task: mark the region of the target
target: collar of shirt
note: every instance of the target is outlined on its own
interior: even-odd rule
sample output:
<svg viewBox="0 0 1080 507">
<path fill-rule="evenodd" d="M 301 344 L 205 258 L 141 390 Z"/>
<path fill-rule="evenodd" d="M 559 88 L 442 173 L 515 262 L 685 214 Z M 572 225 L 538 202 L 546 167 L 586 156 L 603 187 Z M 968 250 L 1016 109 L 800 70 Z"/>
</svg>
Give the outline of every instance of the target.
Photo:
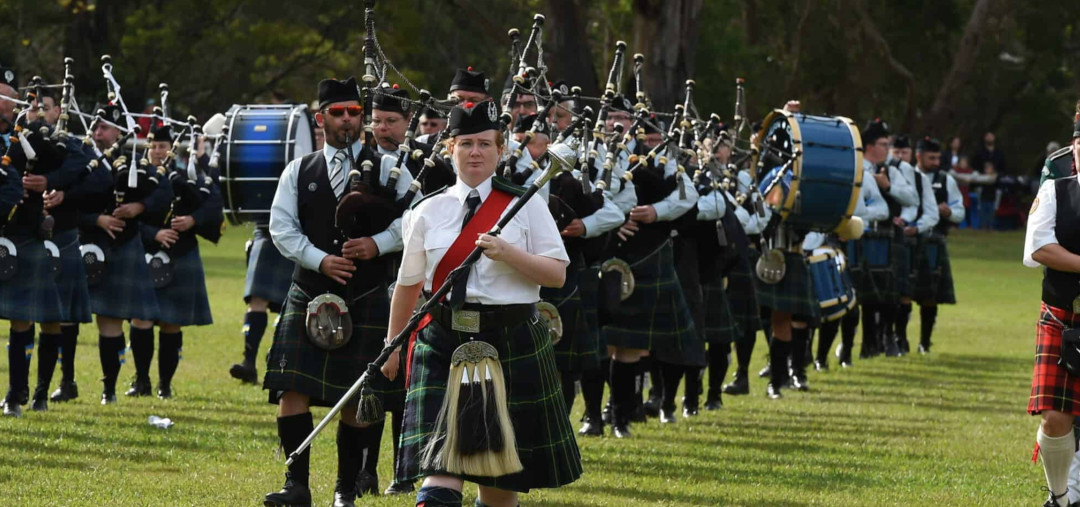
<svg viewBox="0 0 1080 507">
<path fill-rule="evenodd" d="M 467 185 L 463 180 L 459 178 L 453 187 L 449 188 L 449 192 L 456 197 L 463 207 L 466 199 L 474 188 Z M 492 190 L 492 177 L 489 177 L 475 188 L 478 192 L 482 202 L 486 201 Z"/>
<path fill-rule="evenodd" d="M 324 144 L 323 155 L 328 168 L 331 166 L 332 160 L 340 149 L 334 147 L 328 144 Z M 352 147 L 354 155 L 360 153 L 362 147 L 362 143 L 359 139 L 353 143 Z M 349 163 L 348 159 L 346 163 Z"/>
<path fill-rule="evenodd" d="M 381 145 L 377 145 L 377 150 L 380 155 L 390 155 L 394 156 L 398 155 L 399 151 L 400 150 L 394 149 L 396 150 L 388 150 L 384 149 Z"/>
</svg>

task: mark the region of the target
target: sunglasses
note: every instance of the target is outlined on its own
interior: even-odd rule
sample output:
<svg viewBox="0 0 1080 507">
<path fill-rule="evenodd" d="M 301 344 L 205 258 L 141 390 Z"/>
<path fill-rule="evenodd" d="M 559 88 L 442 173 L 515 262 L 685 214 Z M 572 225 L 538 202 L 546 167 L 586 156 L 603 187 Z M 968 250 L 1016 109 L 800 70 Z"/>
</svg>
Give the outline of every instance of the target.
<svg viewBox="0 0 1080 507">
<path fill-rule="evenodd" d="M 356 105 L 350 105 L 348 106 L 333 106 L 326 108 L 326 113 L 333 117 L 342 117 L 346 112 L 351 116 L 356 117 L 361 115 L 363 111 L 362 106 Z"/>
</svg>

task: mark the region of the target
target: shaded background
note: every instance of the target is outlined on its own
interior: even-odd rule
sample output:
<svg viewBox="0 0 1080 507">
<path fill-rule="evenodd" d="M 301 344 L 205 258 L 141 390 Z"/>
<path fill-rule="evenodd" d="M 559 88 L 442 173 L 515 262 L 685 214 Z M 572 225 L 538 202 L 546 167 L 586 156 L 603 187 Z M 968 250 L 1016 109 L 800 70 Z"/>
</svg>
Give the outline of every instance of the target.
<svg viewBox="0 0 1080 507">
<path fill-rule="evenodd" d="M 641 51 L 646 57 L 646 88 L 657 108 L 668 111 L 681 98 L 684 79 L 692 76 L 698 83 L 696 102 L 701 112 L 716 112 L 729 121 L 734 107 L 734 78 L 746 77 L 750 116 L 755 120 L 792 97 L 800 99 L 806 112 L 851 116 L 860 124 L 876 116 L 887 120 L 895 131 L 944 138 L 960 135 L 969 151 L 987 129 L 998 133 L 998 144 L 1009 156 L 1006 174 L 1034 174 L 1049 140 L 1068 141 L 1077 94 L 1080 39 L 1076 23 L 1080 2 L 1033 2 L 1021 0 L 784 0 L 380 0 L 376 6 L 377 30 L 384 53 L 417 86 L 443 95 L 455 68 L 469 65 L 487 72 L 497 93 L 510 65 L 508 29 L 517 26 L 527 38 L 533 12 L 545 13 L 544 48 L 552 79 L 565 79 L 594 97 L 606 75 L 616 39 L 629 42 L 628 56 Z M 0 62 L 18 67 L 23 82 L 36 73 L 58 83 L 64 55 L 76 58 L 78 98 L 86 106 L 104 99 L 99 56 L 111 53 L 127 104 L 134 110 L 157 95 L 157 83 L 168 82 L 174 110 L 204 119 L 237 103 L 262 103 L 275 99 L 311 102 L 319 78 L 363 74 L 363 7 L 360 1 L 206 0 L 0 0 L 7 44 L 0 49 Z"/>
</svg>

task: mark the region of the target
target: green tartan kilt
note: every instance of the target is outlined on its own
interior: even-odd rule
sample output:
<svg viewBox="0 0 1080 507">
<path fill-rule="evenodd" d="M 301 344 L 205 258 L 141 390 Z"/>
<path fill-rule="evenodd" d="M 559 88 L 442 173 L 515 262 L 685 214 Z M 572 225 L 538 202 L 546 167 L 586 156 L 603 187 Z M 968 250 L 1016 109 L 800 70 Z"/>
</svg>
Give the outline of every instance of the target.
<svg viewBox="0 0 1080 507">
<path fill-rule="evenodd" d="M 710 344 L 731 344 L 739 335 L 739 326 L 729 304 L 730 300 L 724 286 L 724 279 L 705 284 L 703 288 L 705 313 L 704 320 L 705 341 Z"/>
<path fill-rule="evenodd" d="M 899 297 L 911 297 L 913 294 L 913 282 L 914 276 L 912 268 L 912 264 L 917 245 L 914 239 L 905 237 L 902 241 L 894 242 L 894 249 L 896 284 L 896 290 Z"/>
<path fill-rule="evenodd" d="M 781 281 L 775 284 L 766 284 L 755 276 L 757 293 L 759 304 L 774 311 L 783 312 L 813 320 L 819 318 L 820 308 L 814 292 L 806 259 L 802 253 L 790 252 L 784 252 L 786 271 Z"/>
<path fill-rule="evenodd" d="M 918 302 L 930 302 L 940 304 L 956 304 L 955 292 L 946 240 L 941 237 L 934 237 L 921 239 L 916 250 L 914 265 L 914 283 L 912 299 Z"/>
<path fill-rule="evenodd" d="M 315 295 L 309 295 L 294 283 L 290 288 L 274 332 L 273 343 L 268 353 L 263 388 L 269 391 L 269 401 L 276 404 L 285 392 L 292 391 L 307 395 L 312 406 L 333 406 L 357 380 L 369 363 L 375 359 L 382 350 L 386 336 L 389 312 L 389 302 L 386 287 L 378 288 L 349 307 L 353 323 L 353 335 L 344 347 L 330 351 L 314 345 L 306 335 L 306 307 Z M 384 397 L 400 390 L 381 375 L 374 375 L 370 386 L 377 396 Z"/>
<path fill-rule="evenodd" d="M 756 261 L 759 255 L 756 250 L 751 249 L 745 257 L 741 256 L 738 262 L 728 275 L 728 284 L 727 288 L 728 302 L 734 320 L 738 327 L 736 336 L 741 337 L 754 333 L 761 327 L 760 309 L 754 283 L 755 276 L 751 267 Z"/>
<path fill-rule="evenodd" d="M 699 348 L 700 342 L 695 329 L 691 313 L 676 275 L 672 243 L 669 239 L 653 253 L 639 260 L 631 266 L 635 282 L 634 292 L 613 313 L 611 323 L 601 329 L 602 340 L 609 346 L 632 349 L 652 350 L 668 357 L 682 356 L 687 351 Z"/>
<path fill-rule="evenodd" d="M 506 384 L 510 417 L 515 433 L 519 457 L 524 469 L 518 473 L 496 477 L 457 476 L 464 480 L 484 486 L 521 492 L 536 488 L 555 488 L 575 481 L 582 473 L 581 458 L 563 400 L 560 381 L 547 329 L 534 311 L 532 317 L 518 325 L 473 333 L 456 332 L 438 321 L 433 321 L 419 331 L 412 346 L 403 427 L 395 473 L 396 482 L 409 482 L 431 475 L 453 475 L 441 470 L 421 468 L 422 454 L 430 439 L 435 437 L 435 424 L 449 383 L 450 357 L 458 346 L 473 339 L 488 342 L 497 349 Z"/>
<path fill-rule="evenodd" d="M 599 283 L 598 271 L 586 268 L 583 256 L 578 253 L 567 268 L 565 285 L 560 289 L 542 288 L 540 295 L 543 300 L 556 306 L 562 319 L 563 335 L 557 344 L 553 346 L 556 364 L 559 371 L 566 372 L 590 371 L 599 368 L 600 358 L 598 318 L 596 304 Z"/>
</svg>

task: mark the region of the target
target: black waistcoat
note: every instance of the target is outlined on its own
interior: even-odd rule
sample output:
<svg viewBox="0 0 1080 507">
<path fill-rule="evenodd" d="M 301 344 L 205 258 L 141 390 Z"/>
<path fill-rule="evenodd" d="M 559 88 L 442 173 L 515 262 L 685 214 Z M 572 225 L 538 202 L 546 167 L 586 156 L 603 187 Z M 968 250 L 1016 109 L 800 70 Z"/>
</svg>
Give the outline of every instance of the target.
<svg viewBox="0 0 1080 507">
<path fill-rule="evenodd" d="M 947 173 L 939 169 L 935 171 L 931 174 L 931 181 L 932 188 L 937 204 L 948 203 L 947 177 Z M 934 232 L 943 235 L 947 235 L 952 225 L 948 218 L 941 217 L 938 223 L 934 228 Z"/>
<path fill-rule="evenodd" d="M 1080 184 L 1074 176 L 1054 180 L 1057 203 L 1055 233 L 1058 243 L 1072 254 L 1080 254 Z M 1046 268 L 1044 272 L 1042 299 L 1048 305 L 1067 310 L 1072 312 L 1074 300 L 1080 295 L 1080 274 L 1060 271 Z"/>
<path fill-rule="evenodd" d="M 901 203 L 887 192 L 881 192 L 884 198 L 888 207 L 889 213 L 889 219 L 899 217 L 901 213 L 902 207 Z M 900 173 L 899 165 L 892 166 L 890 165 L 878 165 L 876 171 L 881 174 L 884 174 L 886 178 L 891 180 L 888 169 L 890 167 L 896 167 Z"/>
</svg>

